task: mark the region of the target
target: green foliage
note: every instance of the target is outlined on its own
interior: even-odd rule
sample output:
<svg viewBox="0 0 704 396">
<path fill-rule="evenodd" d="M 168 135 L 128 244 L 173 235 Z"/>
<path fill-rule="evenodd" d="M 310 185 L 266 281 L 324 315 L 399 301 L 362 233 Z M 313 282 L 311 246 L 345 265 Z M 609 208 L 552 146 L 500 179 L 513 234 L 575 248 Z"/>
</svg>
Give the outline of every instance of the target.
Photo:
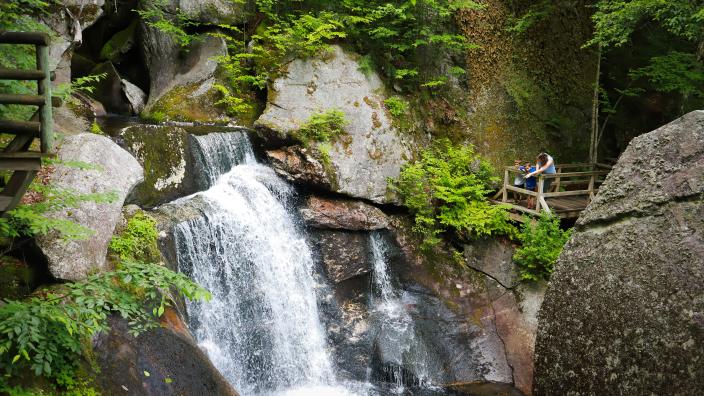
<svg viewBox="0 0 704 396">
<path fill-rule="evenodd" d="M 154 111 L 152 112 L 144 112 L 140 113 L 140 118 L 145 121 L 153 123 L 161 123 L 165 121 L 167 117 L 165 113 L 161 111 Z"/>
<path fill-rule="evenodd" d="M 522 279 L 536 281 L 542 279 L 547 280 L 554 269 L 554 265 L 558 258 L 565 244 L 569 239 L 572 229 L 564 230 L 560 229 L 560 221 L 558 217 L 547 214 L 542 214 L 534 225 L 529 216 L 524 217 L 523 225 L 518 237 L 522 246 L 516 250 L 513 259 L 519 267 L 520 274 Z"/>
<path fill-rule="evenodd" d="M 59 96 L 63 101 L 70 100 L 73 93 L 78 92 L 93 93 L 95 89 L 95 84 L 107 77 L 107 73 L 100 73 L 102 74 L 90 75 L 77 78 L 69 83 L 61 84 L 53 90 L 53 96 Z"/>
<path fill-rule="evenodd" d="M 174 12 L 169 11 L 169 4 L 167 0 L 152 0 L 142 2 L 142 9 L 135 10 L 145 22 L 149 26 L 159 30 L 167 34 L 182 46 L 180 47 L 187 48 L 197 37 L 185 31 L 189 28 L 197 26 L 197 22 L 193 21 L 184 13 L 179 9 Z"/>
<path fill-rule="evenodd" d="M 8 1 L 0 1 L 0 31 L 32 31 L 49 32 L 48 27 L 36 21 L 33 17 L 47 12 L 48 6 L 56 2 L 53 0 L 12 0 Z M 0 45 L 0 68 L 36 69 L 36 58 L 34 45 Z M 0 118 L 24 120 L 29 119 L 37 108 L 32 106 L 8 105 L 0 105 Z M 22 94 L 36 94 L 36 82 L 7 80 L 0 80 L 0 92 Z"/>
<path fill-rule="evenodd" d="M 348 123 L 343 112 L 338 109 L 330 109 L 326 111 L 312 114 L 309 118 L 299 129 L 292 133 L 292 136 L 308 147 L 312 146 L 312 143 L 330 143 L 345 133 L 344 128 Z"/>
<path fill-rule="evenodd" d="M 157 262 L 161 260 L 157 244 L 158 234 L 156 226 L 156 221 L 148 214 L 140 211 L 128 220 L 126 227 L 120 234 L 113 237 L 110 242 L 109 246 L 110 252 L 118 256 L 120 260 L 125 261 Z"/>
<path fill-rule="evenodd" d="M 545 18 L 553 12 L 555 6 L 551 1 L 543 0 L 531 5 L 525 13 L 519 17 L 508 18 L 509 27 L 506 30 L 513 33 L 522 34 L 526 32 L 539 21 Z"/>
<path fill-rule="evenodd" d="M 695 54 L 677 52 L 670 52 L 669 54 L 652 58 L 649 65 L 644 67 L 633 70 L 628 75 L 633 79 L 642 78 L 648 79 L 657 91 L 670 93 L 673 92 L 686 96 L 692 94 L 696 95 L 700 97 L 704 97 L 704 66 Z"/>
<path fill-rule="evenodd" d="M 209 293 L 182 274 L 154 264 L 127 262 L 115 271 L 91 276 L 83 281 L 65 284 L 54 289 L 45 291 L 24 301 L 7 300 L 0 307 L 0 368 L 6 376 L 14 376 L 28 369 L 38 376 L 44 376 L 59 385 L 67 386 L 90 346 L 92 337 L 97 333 L 108 329 L 107 317 L 112 314 L 118 314 L 128 321 L 133 335 L 158 326 L 156 320 L 173 301 L 169 294 L 171 290 L 191 300 L 210 299 Z M 153 310 L 145 310 L 145 304 L 153 306 Z"/>
<path fill-rule="evenodd" d="M 98 123 L 94 120 L 92 124 L 91 123 L 90 131 L 91 133 L 99 135 L 105 135 Z"/>
<path fill-rule="evenodd" d="M 497 181 L 489 164 L 476 153 L 471 145 L 456 146 L 446 139 L 438 140 L 430 149 L 423 152 L 419 161 L 404 167 L 394 187 L 399 193 L 404 203 L 415 216 L 414 231 L 423 236 L 425 249 L 439 244 L 441 234 L 449 230 L 463 240 L 492 235 L 503 234 L 512 235 L 515 229 L 509 222 L 508 213 L 505 206 L 491 204 L 485 196 L 492 191 L 492 184 Z"/>
<path fill-rule="evenodd" d="M 704 36 L 704 2 L 700 0 L 632 0 L 628 1 L 620 0 L 601 0 L 596 3 L 596 11 L 592 18 L 595 25 L 594 37 L 590 40 L 589 44 L 600 44 L 605 47 L 620 46 L 628 43 L 632 35 L 643 23 L 651 20 L 656 22 L 673 34 L 696 42 Z"/>
<path fill-rule="evenodd" d="M 409 104 L 406 100 L 401 97 L 397 96 L 392 96 L 383 101 L 388 111 L 395 117 L 399 117 L 405 114 L 408 110 Z"/>
<path fill-rule="evenodd" d="M 21 237 L 32 237 L 40 235 L 45 235 L 51 231 L 56 231 L 63 239 L 83 239 L 92 235 L 92 231 L 72 221 L 65 219 L 47 217 L 48 212 L 55 212 L 66 211 L 78 206 L 82 202 L 90 201 L 98 203 L 109 203 L 115 200 L 117 195 L 113 192 L 101 193 L 78 193 L 69 189 L 35 183 L 30 186 L 30 190 L 42 197 L 34 203 L 21 204 L 0 219 L 0 237 L 10 238 Z"/>
</svg>

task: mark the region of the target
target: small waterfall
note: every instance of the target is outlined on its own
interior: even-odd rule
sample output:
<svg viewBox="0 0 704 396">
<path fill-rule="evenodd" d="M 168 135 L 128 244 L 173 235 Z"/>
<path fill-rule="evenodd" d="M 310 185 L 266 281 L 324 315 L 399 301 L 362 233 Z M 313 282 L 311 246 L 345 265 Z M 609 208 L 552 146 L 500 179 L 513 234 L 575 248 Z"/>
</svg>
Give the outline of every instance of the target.
<svg viewBox="0 0 704 396">
<path fill-rule="evenodd" d="M 215 184 L 219 176 L 226 173 L 236 165 L 246 163 L 255 163 L 255 156 L 247 135 L 245 132 L 227 132 L 225 133 L 212 133 L 205 135 L 197 136 L 193 136 L 194 145 L 192 145 L 198 167 L 198 173 L 196 177 L 207 183 L 202 183 L 203 189 L 207 189 Z"/>
<path fill-rule="evenodd" d="M 413 319 L 407 311 L 407 306 L 413 305 L 413 301 L 394 286 L 387 267 L 389 247 L 380 232 L 372 232 L 370 236 L 370 244 L 373 255 L 373 269 L 371 306 L 378 330 L 376 343 L 378 352 L 383 359 L 382 367 L 383 375 L 379 380 L 392 382 L 396 384 L 395 392 L 401 394 L 405 392 L 407 387 L 431 387 L 429 356 L 426 346 L 418 336 Z"/>
<path fill-rule="evenodd" d="M 242 395 L 300 394 L 341 395 L 349 393 L 337 385 L 318 311 L 313 274 L 314 261 L 303 235 L 297 228 L 289 204 L 294 190 L 269 168 L 257 163 L 245 136 L 224 136 L 229 134 L 211 134 L 195 138 L 212 187 L 198 195 L 205 202 L 202 217 L 179 224 L 175 233 L 177 245 L 179 269 L 212 292 L 214 298 L 208 303 L 188 303 L 189 322 L 197 341 L 206 351 L 216 366 Z M 228 164 L 236 165 L 227 173 Z"/>
</svg>

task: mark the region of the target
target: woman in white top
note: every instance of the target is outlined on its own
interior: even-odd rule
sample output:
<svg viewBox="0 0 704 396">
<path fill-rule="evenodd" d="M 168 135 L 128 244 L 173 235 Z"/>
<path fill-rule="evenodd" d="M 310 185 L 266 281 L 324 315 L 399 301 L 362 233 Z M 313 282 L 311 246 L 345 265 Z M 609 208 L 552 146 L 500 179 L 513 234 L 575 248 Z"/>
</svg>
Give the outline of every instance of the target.
<svg viewBox="0 0 704 396">
<path fill-rule="evenodd" d="M 554 159 L 546 153 L 539 153 L 536 163 L 536 171 L 529 173 L 525 176 L 526 178 L 533 177 L 542 173 L 549 174 L 556 174 L 556 169 L 554 163 Z M 548 178 L 544 180 L 543 193 L 549 191 L 553 178 Z"/>
</svg>

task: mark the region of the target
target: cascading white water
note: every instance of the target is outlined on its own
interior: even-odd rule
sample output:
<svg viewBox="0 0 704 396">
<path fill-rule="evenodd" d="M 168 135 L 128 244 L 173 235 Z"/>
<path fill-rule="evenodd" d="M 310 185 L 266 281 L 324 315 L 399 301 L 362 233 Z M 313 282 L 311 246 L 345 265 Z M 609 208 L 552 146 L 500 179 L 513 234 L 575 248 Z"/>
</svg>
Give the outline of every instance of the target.
<svg viewBox="0 0 704 396">
<path fill-rule="evenodd" d="M 341 395 L 349 393 L 337 385 L 318 311 L 313 274 L 314 261 L 302 233 L 297 229 L 289 204 L 293 192 L 291 187 L 275 175 L 271 168 L 257 164 L 245 134 L 209 134 L 195 138 L 212 187 L 196 195 L 204 201 L 201 217 L 178 225 L 175 233 L 177 245 L 179 269 L 212 292 L 213 299 L 206 303 L 187 303 L 189 321 L 197 341 L 206 351 L 216 366 L 242 395 L 298 394 L 303 395 Z M 228 160 L 235 166 L 225 174 Z"/>
<path fill-rule="evenodd" d="M 406 301 L 408 297 L 394 286 L 388 270 L 388 245 L 379 232 L 371 232 L 370 237 L 370 244 L 373 255 L 373 269 L 371 307 L 378 327 L 377 345 L 384 359 L 386 377 L 396 382 L 396 393 L 404 393 L 406 385 L 411 385 L 423 387 L 431 387 L 429 359 L 427 348 L 417 334 L 414 321 L 406 309 L 406 305 L 412 305 L 412 301 Z M 413 376 L 409 379 L 407 373 Z"/>
</svg>

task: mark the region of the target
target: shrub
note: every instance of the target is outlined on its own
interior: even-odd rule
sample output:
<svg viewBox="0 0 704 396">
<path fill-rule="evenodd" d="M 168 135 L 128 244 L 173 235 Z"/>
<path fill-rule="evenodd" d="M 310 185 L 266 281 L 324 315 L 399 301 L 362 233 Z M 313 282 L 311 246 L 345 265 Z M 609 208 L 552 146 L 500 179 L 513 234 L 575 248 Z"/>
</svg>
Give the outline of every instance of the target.
<svg viewBox="0 0 704 396">
<path fill-rule="evenodd" d="M 133 217 L 128 220 L 126 228 L 118 235 L 114 236 L 111 240 L 109 245 L 110 253 L 117 255 L 121 261 L 135 261 L 156 262 L 160 262 L 160 255 L 157 244 L 158 234 L 156 227 L 156 221 L 150 216 L 143 212 L 138 212 Z"/>
<path fill-rule="evenodd" d="M 155 264 L 126 262 L 113 272 L 94 275 L 82 281 L 63 285 L 49 291 L 44 291 L 24 301 L 7 300 L 0 307 L 0 370 L 4 372 L 0 380 L 17 375 L 28 369 L 38 376 L 43 376 L 58 385 L 76 382 L 70 380 L 88 351 L 93 336 L 97 333 L 108 329 L 108 315 L 118 314 L 128 321 L 131 334 L 136 335 L 148 329 L 159 326 L 156 319 L 164 313 L 165 308 L 174 303 L 169 293 L 172 289 L 184 297 L 193 300 L 210 298 L 209 293 L 184 275 Z M 154 308 L 146 311 L 145 303 Z"/>
<path fill-rule="evenodd" d="M 399 117 L 405 114 L 409 107 L 409 103 L 401 97 L 397 96 L 393 96 L 386 99 L 384 103 L 388 111 L 395 117 Z"/>
<path fill-rule="evenodd" d="M 492 190 L 491 184 L 497 181 L 489 164 L 475 153 L 472 145 L 456 146 L 446 139 L 442 139 L 421 154 L 421 159 L 403 168 L 399 178 L 392 187 L 398 191 L 404 203 L 415 216 L 414 231 L 423 236 L 423 248 L 429 248 L 440 242 L 440 234 L 451 230 L 459 239 L 467 240 L 479 237 L 500 234 L 513 235 L 514 227 L 510 224 L 506 207 L 502 205 L 492 205 L 485 196 Z"/>
<path fill-rule="evenodd" d="M 561 252 L 564 245 L 570 237 L 571 229 L 565 230 L 560 229 L 560 221 L 557 216 L 542 214 L 536 222 L 532 222 L 530 217 L 525 216 L 522 228 L 518 236 L 522 246 L 516 250 L 513 258 L 517 265 L 522 279 L 535 281 L 541 279 L 548 279 Z"/>
<path fill-rule="evenodd" d="M 345 133 L 344 128 L 348 123 L 343 112 L 338 109 L 329 109 L 329 110 L 312 114 L 306 122 L 296 131 L 292 134 L 294 138 L 300 141 L 304 146 L 309 147 L 314 143 L 330 143 Z"/>
</svg>

